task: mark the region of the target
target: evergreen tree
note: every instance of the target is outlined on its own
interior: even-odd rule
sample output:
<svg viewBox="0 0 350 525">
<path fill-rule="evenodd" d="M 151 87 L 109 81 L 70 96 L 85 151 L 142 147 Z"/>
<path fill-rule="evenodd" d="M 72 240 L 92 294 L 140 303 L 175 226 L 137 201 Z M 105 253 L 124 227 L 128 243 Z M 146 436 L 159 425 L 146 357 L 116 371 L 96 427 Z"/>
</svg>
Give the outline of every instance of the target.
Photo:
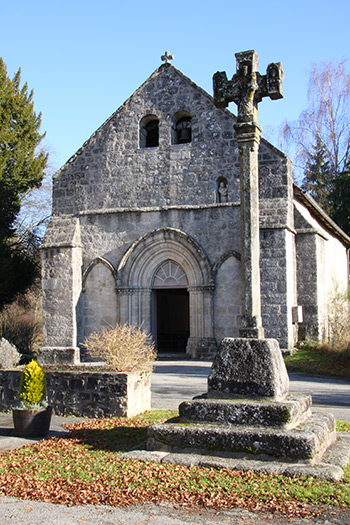
<svg viewBox="0 0 350 525">
<path fill-rule="evenodd" d="M 15 221 L 20 209 L 22 201 L 29 191 L 40 186 L 47 162 L 47 154 L 37 149 L 44 135 L 40 135 L 41 115 L 34 112 L 33 97 L 33 92 L 28 92 L 27 83 L 20 87 L 20 70 L 15 74 L 13 79 L 8 78 L 5 64 L 0 57 L 0 268 L 3 283 L 0 287 L 0 307 L 6 302 L 10 301 L 17 293 L 25 290 L 34 278 L 36 265 L 33 254 L 16 239 Z"/>
<path fill-rule="evenodd" d="M 334 206 L 332 201 L 334 188 L 334 178 L 327 153 L 327 149 L 318 135 L 316 139 L 316 144 L 313 145 L 306 164 L 304 172 L 304 178 L 302 182 L 302 189 L 308 192 L 327 213 L 331 215 L 333 211 Z"/>
<path fill-rule="evenodd" d="M 332 217 L 337 224 L 350 236 L 350 156 L 345 166 L 344 170 L 340 173 L 335 182 L 335 186 L 332 195 L 332 199 L 334 203 L 334 209 L 332 215 Z"/>
</svg>

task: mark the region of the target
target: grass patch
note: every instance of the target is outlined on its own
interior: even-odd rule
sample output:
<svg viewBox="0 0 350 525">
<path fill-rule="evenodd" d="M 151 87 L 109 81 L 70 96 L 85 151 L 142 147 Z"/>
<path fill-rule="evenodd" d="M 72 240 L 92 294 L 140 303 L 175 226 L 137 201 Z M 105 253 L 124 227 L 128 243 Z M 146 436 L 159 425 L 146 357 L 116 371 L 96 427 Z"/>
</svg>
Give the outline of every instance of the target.
<svg viewBox="0 0 350 525">
<path fill-rule="evenodd" d="M 176 411 L 149 412 L 133 418 L 115 418 L 88 420 L 71 425 L 69 438 L 54 438 L 18 449 L 0 457 L 0 494 L 4 495 L 71 505 L 82 504 L 94 504 L 125 505 L 155 502 L 164 502 L 211 508 L 229 508 L 238 507 L 255 510 L 277 511 L 290 516 L 315 516 L 318 512 L 312 505 L 331 505 L 341 507 L 350 506 L 350 469 L 346 470 L 344 481 L 335 483 L 309 478 L 291 478 L 269 474 L 246 472 L 235 472 L 225 469 L 200 468 L 123 459 L 120 452 L 131 448 L 145 439 L 148 424 L 163 422 L 178 415 Z M 341 430 L 349 431 L 350 423 L 340 422 Z"/>
<path fill-rule="evenodd" d="M 346 421 L 338 420 L 336 422 L 336 431 L 339 432 L 350 432 L 350 422 Z"/>
<path fill-rule="evenodd" d="M 347 351 L 338 351 L 325 345 L 317 344 L 304 344 L 295 354 L 284 358 L 286 366 L 289 371 L 303 372 L 311 374 L 350 378 L 350 353 Z"/>
</svg>

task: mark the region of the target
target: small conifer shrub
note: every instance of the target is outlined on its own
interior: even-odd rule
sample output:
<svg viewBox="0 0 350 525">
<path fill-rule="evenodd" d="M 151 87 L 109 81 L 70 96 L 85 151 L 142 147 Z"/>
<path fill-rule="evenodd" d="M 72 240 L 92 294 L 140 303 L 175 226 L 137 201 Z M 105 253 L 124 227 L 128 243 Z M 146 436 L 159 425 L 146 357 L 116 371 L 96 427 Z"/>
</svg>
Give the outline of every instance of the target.
<svg viewBox="0 0 350 525">
<path fill-rule="evenodd" d="M 24 369 L 21 375 L 19 397 L 22 405 L 26 407 L 41 406 L 45 406 L 45 401 L 47 384 L 45 378 L 45 373 L 41 366 L 36 361 L 32 360 Z"/>
</svg>

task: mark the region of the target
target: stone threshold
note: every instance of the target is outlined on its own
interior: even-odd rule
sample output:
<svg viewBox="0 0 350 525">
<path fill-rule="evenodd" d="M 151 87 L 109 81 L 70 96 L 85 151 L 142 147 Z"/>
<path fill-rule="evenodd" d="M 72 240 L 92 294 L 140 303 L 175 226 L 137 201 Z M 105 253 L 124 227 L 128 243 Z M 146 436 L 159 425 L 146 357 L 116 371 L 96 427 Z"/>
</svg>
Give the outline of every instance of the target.
<svg viewBox="0 0 350 525">
<path fill-rule="evenodd" d="M 350 433 L 340 432 L 337 435 L 337 441 L 330 446 L 320 461 L 313 464 L 307 462 L 297 461 L 293 462 L 278 458 L 274 458 L 265 456 L 255 456 L 254 459 L 249 459 L 243 453 L 234 455 L 237 457 L 226 457 L 223 455 L 206 455 L 187 453 L 178 453 L 162 451 L 150 451 L 143 449 L 135 449 L 120 455 L 119 457 L 159 463 L 167 463 L 188 466 L 196 466 L 219 469 L 225 468 L 226 469 L 246 472 L 248 471 L 268 473 L 293 477 L 312 477 L 334 482 L 341 480 L 344 475 L 343 467 L 347 465 L 350 459 Z"/>
</svg>

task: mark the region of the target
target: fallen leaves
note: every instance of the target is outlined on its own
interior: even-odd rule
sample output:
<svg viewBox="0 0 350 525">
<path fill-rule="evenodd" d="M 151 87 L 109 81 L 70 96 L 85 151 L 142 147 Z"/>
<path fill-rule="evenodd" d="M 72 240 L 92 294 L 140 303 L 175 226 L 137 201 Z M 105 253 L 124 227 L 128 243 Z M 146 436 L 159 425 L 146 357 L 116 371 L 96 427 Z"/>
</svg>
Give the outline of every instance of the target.
<svg viewBox="0 0 350 525">
<path fill-rule="evenodd" d="M 224 469 L 218 470 L 204 468 L 146 462 L 121 458 L 115 451 L 124 449 L 127 441 L 130 448 L 153 420 L 149 415 L 130 419 L 122 418 L 112 418 L 101 420 L 89 420 L 78 423 L 69 428 L 70 434 L 68 438 L 55 438 L 22 448 L 0 457 L 0 494 L 25 499 L 38 500 L 69 505 L 100 505 L 123 506 L 147 503 L 170 503 L 188 507 L 201 507 L 215 509 L 239 507 L 252 511 L 261 510 L 291 516 L 303 517 L 318 514 L 315 509 L 310 510 L 308 501 L 301 503 L 293 494 L 293 486 L 309 489 L 309 482 L 305 480 L 290 480 L 273 475 L 235 472 Z M 341 504 L 344 500 L 339 487 L 338 492 L 334 489 L 334 502 Z"/>
</svg>

